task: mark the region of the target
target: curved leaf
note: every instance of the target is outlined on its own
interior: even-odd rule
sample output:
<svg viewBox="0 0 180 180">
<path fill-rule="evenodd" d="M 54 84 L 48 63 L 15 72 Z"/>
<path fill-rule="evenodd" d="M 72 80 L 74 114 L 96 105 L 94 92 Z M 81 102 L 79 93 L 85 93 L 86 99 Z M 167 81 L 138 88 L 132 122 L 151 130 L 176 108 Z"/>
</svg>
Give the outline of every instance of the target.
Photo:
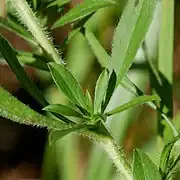
<svg viewBox="0 0 180 180">
<path fill-rule="evenodd" d="M 52 6 L 56 6 L 60 7 L 65 5 L 70 2 L 72 1 L 70 0 L 54 0 L 56 1 L 51 1 L 47 6 L 47 8 L 54 7 Z"/>
<path fill-rule="evenodd" d="M 171 141 L 164 146 L 166 147 L 164 147 L 162 152 L 161 155 L 159 169 L 160 167 L 160 171 L 163 177 L 164 176 L 169 172 L 167 172 L 168 168 L 168 165 L 170 157 L 171 151 L 174 145 L 177 141 L 178 140 L 180 139 L 180 136 L 175 137 L 172 141 Z"/>
<path fill-rule="evenodd" d="M 30 33 L 22 26 L 19 24 L 15 17 L 9 14 L 8 14 L 6 18 L 4 18 L 0 17 L 0 27 L 2 27 L 9 30 L 10 31 L 14 32 L 15 33 L 28 42 L 34 46 L 36 46 L 37 48 L 38 44 L 34 39 Z"/>
<path fill-rule="evenodd" d="M 76 125 L 72 126 L 72 128 L 67 128 L 54 130 L 50 132 L 49 137 L 49 141 L 50 145 L 51 145 L 64 136 L 72 132 L 79 132 L 77 131 L 82 130 L 86 128 L 86 126 L 80 125 Z"/>
<path fill-rule="evenodd" d="M 63 17 L 56 21 L 52 28 L 56 28 L 75 21 L 83 18 L 94 12 L 99 9 L 102 8 L 114 5 L 117 5 L 115 1 L 111 0 L 96 0 L 94 1 L 85 1 L 79 4 L 68 12 L 68 13 L 63 16 Z"/>
<path fill-rule="evenodd" d="M 107 116 L 111 116 L 111 115 L 119 113 L 124 111 L 135 106 L 136 105 L 138 105 L 146 103 L 152 101 L 160 101 L 159 97 L 156 95 L 152 95 L 150 96 L 140 96 L 136 98 L 135 99 L 130 101 L 130 102 L 124 104 L 118 107 L 113 110 L 106 113 Z"/>
</svg>

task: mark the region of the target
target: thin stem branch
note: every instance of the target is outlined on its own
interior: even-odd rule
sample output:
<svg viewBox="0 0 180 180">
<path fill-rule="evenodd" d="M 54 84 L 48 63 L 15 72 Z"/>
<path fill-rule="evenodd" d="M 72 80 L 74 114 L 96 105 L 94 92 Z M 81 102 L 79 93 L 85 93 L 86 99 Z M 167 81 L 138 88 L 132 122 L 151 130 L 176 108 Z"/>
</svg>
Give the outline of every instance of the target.
<svg viewBox="0 0 180 180">
<path fill-rule="evenodd" d="M 174 137 L 178 136 L 179 134 L 175 127 L 165 114 L 162 113 L 161 115 L 167 123 L 173 132 Z"/>
</svg>

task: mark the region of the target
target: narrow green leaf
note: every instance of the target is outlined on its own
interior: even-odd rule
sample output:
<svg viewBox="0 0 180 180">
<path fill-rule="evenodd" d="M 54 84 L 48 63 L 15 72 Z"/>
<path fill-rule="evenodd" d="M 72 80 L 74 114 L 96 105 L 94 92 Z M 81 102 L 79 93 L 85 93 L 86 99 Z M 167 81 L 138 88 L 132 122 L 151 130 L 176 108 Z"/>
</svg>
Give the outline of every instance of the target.
<svg viewBox="0 0 180 180">
<path fill-rule="evenodd" d="M 55 23 L 52 28 L 56 28 L 75 21 L 81 19 L 98 10 L 98 9 L 114 5 L 117 5 L 115 1 L 111 0 L 97 0 L 95 1 L 85 1 L 79 4 L 71 10 L 61 18 L 55 22 Z"/>
<path fill-rule="evenodd" d="M 105 98 L 105 101 L 103 102 L 101 111 L 104 112 L 104 111 L 108 104 L 111 98 L 116 86 L 116 82 L 117 78 L 115 71 L 113 70 L 111 74 L 110 78 L 108 82 L 108 86 Z"/>
<path fill-rule="evenodd" d="M 170 121 L 168 117 L 166 117 L 168 116 L 162 113 L 161 116 L 164 118 L 165 122 L 169 127 L 172 131 L 173 133 L 174 138 L 175 137 L 179 135 L 178 131 L 177 131 L 175 126 L 174 125 L 172 121 Z"/>
<path fill-rule="evenodd" d="M 162 86 L 162 82 L 161 78 L 157 69 L 150 58 L 149 57 L 147 46 L 145 40 L 142 44 L 142 48 L 144 53 L 145 58 L 147 61 L 149 66 L 150 72 L 151 73 L 152 73 L 155 79 L 153 80 L 156 81 L 158 85 Z"/>
<path fill-rule="evenodd" d="M 97 113 L 98 112 L 102 102 L 103 102 L 105 94 L 107 90 L 108 82 L 108 73 L 106 69 L 100 74 L 100 75 L 96 83 L 95 91 L 94 106 L 94 113 Z"/>
<path fill-rule="evenodd" d="M 156 6 L 156 0 L 139 0 L 137 5 L 135 7 L 133 2 L 132 1 L 128 1 L 126 8 L 125 8 L 115 32 L 113 40 L 112 49 L 112 54 L 111 58 L 112 60 L 113 66 L 117 75 L 118 75 L 118 84 L 120 83 L 126 74 L 133 61 L 138 49 L 139 49 L 141 43 L 144 38 L 146 33 L 153 18 L 153 14 Z"/>
<path fill-rule="evenodd" d="M 136 149 L 133 154 L 133 174 L 134 180 L 161 180 L 161 177 L 156 166 L 146 154 L 143 150 L 140 150 Z"/>
<path fill-rule="evenodd" d="M 164 178 L 168 172 L 168 164 L 170 157 L 171 152 L 174 145 L 180 137 L 178 136 L 176 137 L 171 141 L 164 146 L 166 147 L 164 147 L 162 152 L 161 155 L 159 169 L 160 167 L 160 172 Z"/>
<path fill-rule="evenodd" d="M 36 46 L 37 48 L 38 44 L 34 39 L 30 33 L 22 26 L 20 25 L 15 17 L 9 14 L 8 14 L 6 18 L 4 18 L 0 17 L 0 27 L 2 27 L 9 30 L 10 31 L 15 33 L 28 42 L 34 46 Z"/>
<path fill-rule="evenodd" d="M 50 145 L 51 145 L 64 136 L 72 132 L 78 132 L 78 131 L 86 128 L 86 126 L 82 125 L 76 125 L 72 126 L 72 128 L 64 128 L 63 130 L 63 128 L 51 131 L 49 135 L 49 141 Z"/>
<path fill-rule="evenodd" d="M 111 116 L 111 115 L 119 113 L 124 111 L 137 105 L 143 104 L 151 101 L 160 101 L 159 97 L 156 95 L 154 95 L 148 96 L 147 97 L 146 95 L 137 97 L 133 100 L 131 100 L 131 101 L 124 104 L 118 107 L 113 110 L 110 111 L 106 113 L 107 116 Z"/>
<path fill-rule="evenodd" d="M 51 129 L 71 128 L 73 126 L 69 124 L 67 126 L 66 124 L 54 119 L 48 118 L 44 116 L 39 114 L 18 100 L 5 90 L 1 87 L 0 88 L 0 116 L 11 120 L 18 123 L 29 125 L 44 127 L 48 127 L 46 128 Z"/>
<path fill-rule="evenodd" d="M 2 55 L 9 65 L 19 80 L 25 88 L 30 94 L 33 97 L 43 106 L 46 106 L 48 104 L 47 102 L 41 93 L 37 88 L 34 83 L 30 80 L 28 76 L 20 64 L 16 56 L 16 54 L 12 47 L 11 46 L 8 42 L 4 37 L 0 35 L 0 51 Z"/>
<path fill-rule="evenodd" d="M 82 114 L 81 114 L 73 109 L 67 106 L 60 104 L 52 104 L 50 105 L 49 105 L 44 108 L 43 109 L 43 110 L 56 113 L 61 114 L 66 116 L 81 117 L 82 117 Z"/>
<path fill-rule="evenodd" d="M 56 6 L 60 7 L 65 5 L 70 2 L 72 1 L 70 0 L 54 0 L 56 1 L 51 1 L 47 6 L 47 8 L 51 7 Z"/>
<path fill-rule="evenodd" d="M 33 7 L 35 11 L 37 7 L 37 0 L 32 0 L 33 2 Z"/>
<path fill-rule="evenodd" d="M 87 103 L 87 107 L 88 113 L 89 111 L 91 115 L 93 112 L 93 107 L 92 98 L 88 90 L 86 90 L 86 94 L 85 94 Z"/>
<path fill-rule="evenodd" d="M 80 85 L 75 78 L 67 68 L 63 65 L 58 64 L 54 63 L 49 63 L 48 66 L 50 70 L 52 76 L 57 86 L 69 99 L 71 101 L 75 104 L 86 109 L 86 101 L 84 95 L 80 86 Z"/>
<path fill-rule="evenodd" d="M 173 163 L 171 167 L 170 168 L 169 170 L 168 168 L 168 173 L 166 177 L 168 177 L 165 179 L 171 179 L 174 175 L 175 174 L 176 175 L 180 170 L 180 154 Z"/>
<path fill-rule="evenodd" d="M 86 37 L 91 48 L 98 60 L 101 66 L 110 70 L 111 69 L 110 66 L 110 57 L 106 51 L 102 46 L 99 41 L 98 41 L 93 33 L 86 28 L 85 33 L 85 37 Z"/>
<path fill-rule="evenodd" d="M 173 1 L 165 0 L 163 1 L 162 2 L 162 18 L 160 28 L 159 37 L 159 41 L 158 56 L 159 54 L 158 61 L 158 70 L 161 76 L 161 78 L 163 82 L 163 86 L 159 91 L 157 90 L 162 100 L 161 106 L 161 110 L 162 108 L 164 113 L 168 111 L 168 115 L 171 119 L 173 116 L 173 92 L 172 88 L 173 80 L 173 69 L 174 49 L 174 10 L 175 2 Z M 163 90 L 166 89 L 166 91 Z"/>
<path fill-rule="evenodd" d="M 22 63 L 42 70 L 49 70 L 44 58 L 38 55 L 34 54 L 30 52 L 23 52 L 17 51 L 17 58 L 21 64 Z"/>
<path fill-rule="evenodd" d="M 66 44 L 68 44 L 71 40 L 81 29 L 80 27 L 76 29 L 74 29 L 70 32 L 66 41 Z"/>
<path fill-rule="evenodd" d="M 162 3 L 162 8 L 163 6 L 162 13 L 162 18 L 160 31 L 159 44 L 159 49 L 158 68 L 161 73 L 165 76 L 170 84 L 172 84 L 173 72 L 173 65 L 174 47 L 174 1 L 167 0 L 163 0 Z"/>
</svg>

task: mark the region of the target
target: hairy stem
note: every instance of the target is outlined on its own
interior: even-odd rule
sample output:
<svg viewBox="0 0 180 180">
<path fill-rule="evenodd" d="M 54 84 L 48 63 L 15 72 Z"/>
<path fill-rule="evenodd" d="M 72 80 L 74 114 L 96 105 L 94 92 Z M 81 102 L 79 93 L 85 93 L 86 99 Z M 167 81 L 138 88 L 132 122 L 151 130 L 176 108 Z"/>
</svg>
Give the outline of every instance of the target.
<svg viewBox="0 0 180 180">
<path fill-rule="evenodd" d="M 130 165 L 127 160 L 125 156 L 125 154 L 122 148 L 120 148 L 114 139 L 110 134 L 106 128 L 104 127 L 103 126 L 101 133 L 98 133 L 94 131 L 86 131 L 82 133 L 89 137 L 94 139 L 96 142 L 100 144 L 107 153 L 119 172 L 124 175 L 125 179 L 129 180 L 133 180 L 132 170 Z"/>
<path fill-rule="evenodd" d="M 43 49 L 50 59 L 56 62 L 56 63 L 60 63 L 61 59 L 61 58 L 56 50 L 53 45 L 52 41 L 48 36 L 48 34 L 44 29 L 40 22 L 35 15 L 25 0 L 8 0 L 11 4 L 13 8 L 14 8 L 16 12 L 18 17 L 22 23 L 26 26 L 35 39 Z"/>
<path fill-rule="evenodd" d="M 125 157 L 124 152 L 116 143 L 112 138 L 106 138 L 101 142 L 100 143 L 105 150 L 108 154 L 111 159 L 119 172 L 122 173 L 127 180 L 133 180 L 133 178 L 131 168 L 128 162 Z"/>
</svg>

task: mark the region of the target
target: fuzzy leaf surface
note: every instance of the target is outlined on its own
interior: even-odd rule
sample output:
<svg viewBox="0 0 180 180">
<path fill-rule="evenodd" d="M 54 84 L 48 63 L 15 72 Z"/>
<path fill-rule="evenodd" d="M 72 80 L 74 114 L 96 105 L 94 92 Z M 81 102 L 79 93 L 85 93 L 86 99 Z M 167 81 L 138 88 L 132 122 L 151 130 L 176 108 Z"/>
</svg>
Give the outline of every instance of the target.
<svg viewBox="0 0 180 180">
<path fill-rule="evenodd" d="M 0 88 L 0 116 L 11 120 L 18 123 L 23 124 L 35 126 L 46 127 L 49 129 L 53 129 L 70 128 L 73 126 L 69 124 L 67 126 L 66 124 L 54 119 L 48 118 L 36 112 L 18 100 L 14 97 L 8 92 L 1 87 Z"/>
</svg>

